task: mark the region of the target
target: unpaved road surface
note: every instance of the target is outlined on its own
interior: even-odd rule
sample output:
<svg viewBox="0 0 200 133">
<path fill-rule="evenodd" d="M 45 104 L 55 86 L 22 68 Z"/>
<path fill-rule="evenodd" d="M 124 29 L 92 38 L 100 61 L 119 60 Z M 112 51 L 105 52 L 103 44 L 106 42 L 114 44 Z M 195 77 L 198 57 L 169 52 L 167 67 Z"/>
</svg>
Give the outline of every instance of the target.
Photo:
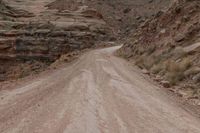
<svg viewBox="0 0 200 133">
<path fill-rule="evenodd" d="M 113 52 L 120 47 L 114 47 L 92 51 L 85 54 L 76 61 L 71 64 L 57 70 L 51 73 L 42 75 L 38 78 L 12 89 L 8 89 L 0 91 L 0 132 L 3 133 L 200 133 L 200 121 L 183 109 L 166 94 L 162 89 L 157 87 L 141 76 L 137 70 L 132 67 L 125 61 L 117 57 L 113 56 Z"/>
</svg>

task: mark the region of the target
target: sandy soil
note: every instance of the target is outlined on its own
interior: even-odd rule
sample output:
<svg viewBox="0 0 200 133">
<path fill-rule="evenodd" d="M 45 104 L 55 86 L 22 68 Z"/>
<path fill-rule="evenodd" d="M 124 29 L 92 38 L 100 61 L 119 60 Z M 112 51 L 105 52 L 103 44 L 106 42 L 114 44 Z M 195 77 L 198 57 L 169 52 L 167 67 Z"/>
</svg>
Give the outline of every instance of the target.
<svg viewBox="0 0 200 133">
<path fill-rule="evenodd" d="M 162 90 L 140 75 L 138 71 L 132 67 L 124 60 L 117 57 L 113 56 L 113 52 L 120 47 L 119 46 L 88 52 L 75 62 L 62 68 L 57 69 L 53 72 L 42 75 L 38 78 L 11 89 L 7 89 L 0 91 L 0 132 L 3 133 L 200 133 L 200 120 L 183 109 Z"/>
</svg>

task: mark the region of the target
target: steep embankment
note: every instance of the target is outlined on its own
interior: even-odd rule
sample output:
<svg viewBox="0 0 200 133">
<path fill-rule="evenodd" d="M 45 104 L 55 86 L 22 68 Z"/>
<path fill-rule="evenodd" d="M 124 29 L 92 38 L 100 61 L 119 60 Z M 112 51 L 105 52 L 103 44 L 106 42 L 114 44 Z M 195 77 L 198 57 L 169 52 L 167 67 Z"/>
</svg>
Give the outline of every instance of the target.
<svg viewBox="0 0 200 133">
<path fill-rule="evenodd" d="M 177 90 L 172 90 L 179 94 L 193 100 L 200 97 L 200 38 L 200 0 L 180 0 L 175 2 L 169 10 L 165 12 L 161 12 L 156 16 L 152 19 L 147 21 L 138 28 L 136 33 L 129 39 L 127 41 L 118 53 L 127 58 L 131 59 L 135 59 L 135 63 L 147 72 L 144 73 L 148 73 L 146 70 L 150 71 L 150 73 L 157 75 L 155 79 L 156 81 L 160 81 L 163 85 L 167 87 L 176 85 L 180 85 Z"/>
</svg>

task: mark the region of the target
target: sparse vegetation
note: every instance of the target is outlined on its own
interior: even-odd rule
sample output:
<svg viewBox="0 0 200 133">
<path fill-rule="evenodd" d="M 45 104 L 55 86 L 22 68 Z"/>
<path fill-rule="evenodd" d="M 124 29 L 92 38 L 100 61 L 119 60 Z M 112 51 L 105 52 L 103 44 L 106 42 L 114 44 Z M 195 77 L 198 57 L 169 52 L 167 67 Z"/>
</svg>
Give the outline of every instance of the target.
<svg viewBox="0 0 200 133">
<path fill-rule="evenodd" d="M 158 63 L 160 64 L 153 65 L 152 69 L 151 67 L 151 71 L 153 74 L 157 74 L 162 71 L 164 66 L 163 65 L 162 63 Z"/>
<path fill-rule="evenodd" d="M 136 61 L 135 64 L 141 68 L 144 68 L 148 70 L 154 74 L 157 74 L 164 75 L 166 79 L 170 82 L 171 85 L 174 85 L 183 80 L 186 76 L 186 70 L 188 74 L 189 73 L 194 73 L 199 70 L 188 70 L 191 68 L 192 64 L 191 60 L 189 57 L 185 57 L 186 56 L 186 55 L 180 57 L 184 57 L 185 58 L 177 60 L 176 61 L 172 59 L 167 59 L 169 60 L 165 61 L 165 56 L 160 56 L 162 55 L 155 57 L 157 56 L 149 56 L 149 57 L 142 55 L 144 56 L 139 56 Z M 176 53 L 176 55 L 181 55 L 178 53 Z"/>
<path fill-rule="evenodd" d="M 141 68 L 146 68 L 144 69 L 150 70 L 153 65 L 155 62 L 154 58 L 153 57 L 149 57 L 142 55 L 144 56 L 138 57 L 138 60 L 137 58 L 135 64 Z"/>
</svg>

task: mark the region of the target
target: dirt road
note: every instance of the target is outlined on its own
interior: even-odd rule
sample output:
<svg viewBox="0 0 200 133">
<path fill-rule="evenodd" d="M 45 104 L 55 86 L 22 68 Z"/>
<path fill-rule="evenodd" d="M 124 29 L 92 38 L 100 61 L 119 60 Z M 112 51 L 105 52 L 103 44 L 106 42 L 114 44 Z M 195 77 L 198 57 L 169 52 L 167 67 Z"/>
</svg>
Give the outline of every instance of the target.
<svg viewBox="0 0 200 133">
<path fill-rule="evenodd" d="M 8 89 L 0 91 L 0 132 L 3 133 L 119 133 L 200 133 L 200 121 L 180 107 L 177 103 L 170 99 L 166 93 L 162 90 L 143 78 L 136 69 L 132 68 L 125 60 L 116 57 L 111 53 L 120 47 L 113 47 L 104 49 L 91 51 L 85 54 L 75 62 L 63 68 L 58 69 L 51 73 L 42 75 L 40 77 L 13 89 Z"/>
</svg>

